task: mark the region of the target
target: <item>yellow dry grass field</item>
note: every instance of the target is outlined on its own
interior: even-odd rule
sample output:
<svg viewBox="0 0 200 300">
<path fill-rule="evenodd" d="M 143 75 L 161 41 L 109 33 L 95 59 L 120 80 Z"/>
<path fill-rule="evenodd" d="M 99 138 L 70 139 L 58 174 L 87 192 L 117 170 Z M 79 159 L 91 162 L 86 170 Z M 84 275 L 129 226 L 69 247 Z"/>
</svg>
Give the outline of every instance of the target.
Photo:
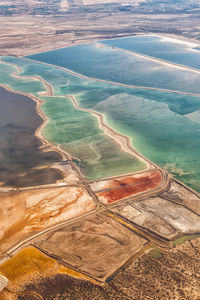
<svg viewBox="0 0 200 300">
<path fill-rule="evenodd" d="M 0 273 L 7 278 L 8 278 L 9 281 L 13 283 L 22 281 L 22 278 L 26 276 L 35 274 L 40 273 L 40 275 L 47 273 L 55 273 L 55 270 L 58 270 L 61 266 L 53 259 L 40 252 L 40 251 L 33 247 L 27 247 L 22 250 L 17 254 L 7 261 L 0 265 Z"/>
<path fill-rule="evenodd" d="M 0 274 L 6 277 L 9 281 L 6 289 L 3 290 L 0 294 L 0 299 L 16 299 L 15 296 L 19 295 L 23 296 L 23 292 L 20 291 L 22 286 L 28 283 L 33 282 L 38 279 L 56 275 L 57 274 L 66 274 L 78 279 L 82 279 L 89 280 L 88 277 L 73 270 L 69 268 L 65 267 L 60 264 L 55 260 L 49 257 L 38 250 L 34 247 L 30 246 L 30 247 L 25 248 L 18 253 L 9 260 L 0 265 Z M 37 292 L 32 291 L 34 295 Z M 31 296 L 31 290 L 30 293 Z"/>
</svg>

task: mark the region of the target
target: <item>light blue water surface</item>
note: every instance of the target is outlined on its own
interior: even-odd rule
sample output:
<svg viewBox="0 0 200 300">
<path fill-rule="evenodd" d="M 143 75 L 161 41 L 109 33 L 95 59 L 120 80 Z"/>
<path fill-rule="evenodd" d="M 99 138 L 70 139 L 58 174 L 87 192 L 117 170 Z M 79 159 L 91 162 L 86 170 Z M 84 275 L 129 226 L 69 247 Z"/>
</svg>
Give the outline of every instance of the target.
<svg viewBox="0 0 200 300">
<path fill-rule="evenodd" d="M 181 64 L 190 67 L 200 69 L 200 46 L 190 43 L 174 39 L 163 38 L 162 36 L 156 36 L 148 35 L 146 36 L 136 36 L 118 39 L 114 39 L 101 41 L 101 43 L 115 47 L 131 51 L 161 59 L 175 63 Z"/>
<path fill-rule="evenodd" d="M 89 44 L 86 44 L 74 46 L 28 56 L 32 59 L 66 68 L 89 77 L 131 85 L 164 89 L 175 90 L 192 93 L 200 93 L 200 73 L 193 72 L 189 70 L 183 70 L 179 68 L 137 56 L 138 55 L 123 52 L 110 46 L 97 43 L 93 43 Z"/>
</svg>

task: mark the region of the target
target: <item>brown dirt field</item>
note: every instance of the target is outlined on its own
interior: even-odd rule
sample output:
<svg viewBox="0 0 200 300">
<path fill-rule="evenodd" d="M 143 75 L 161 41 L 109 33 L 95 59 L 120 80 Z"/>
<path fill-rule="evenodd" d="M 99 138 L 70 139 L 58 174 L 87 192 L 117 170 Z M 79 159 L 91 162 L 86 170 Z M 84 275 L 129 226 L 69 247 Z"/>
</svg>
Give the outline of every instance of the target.
<svg viewBox="0 0 200 300">
<path fill-rule="evenodd" d="M 4 16 L 0 16 L 1 27 L 0 28 L 0 55 L 28 55 L 41 52 L 82 43 L 116 37 L 128 36 L 136 34 L 141 34 L 153 32 L 169 35 L 175 34 L 192 40 L 198 43 L 199 35 L 199 16 L 193 16 L 185 14 L 157 14 L 153 15 L 145 14 L 133 14 L 125 11 L 112 13 L 103 11 L 96 11 L 98 12 L 82 13 L 78 14 L 72 13 L 66 15 L 55 17 L 51 15 L 41 16 L 22 15 Z"/>
<path fill-rule="evenodd" d="M 198 258 L 200 254 L 200 238 L 186 242 L 171 249 L 160 249 L 160 255 L 156 257 L 147 252 L 136 259 L 135 258 L 119 271 L 111 281 L 107 282 L 103 285 L 98 285 L 88 281 L 74 278 L 67 275 L 56 274 L 52 276 L 44 277 L 39 280 L 31 281 L 20 290 L 34 291 L 40 294 L 44 299 L 53 300 L 86 300 L 84 299 L 103 300 L 113 299 L 120 300 L 131 300 L 135 299 L 140 300 L 148 299 L 157 300 L 163 299 L 190 300 L 199 300 L 200 290 L 199 280 L 200 266 L 200 262 Z M 22 297 L 18 300 L 25 300 Z M 8 300 L 7 297 L 1 300 Z"/>
<path fill-rule="evenodd" d="M 97 280 L 104 282 L 109 277 L 131 257 L 141 249 L 147 241 L 143 238 L 131 231 L 111 217 L 104 213 L 98 213 L 80 221 L 74 223 L 59 230 L 45 234 L 35 239 L 34 244 L 46 253 L 56 258 L 69 266 L 71 266 L 77 270 L 86 274 Z"/>
</svg>

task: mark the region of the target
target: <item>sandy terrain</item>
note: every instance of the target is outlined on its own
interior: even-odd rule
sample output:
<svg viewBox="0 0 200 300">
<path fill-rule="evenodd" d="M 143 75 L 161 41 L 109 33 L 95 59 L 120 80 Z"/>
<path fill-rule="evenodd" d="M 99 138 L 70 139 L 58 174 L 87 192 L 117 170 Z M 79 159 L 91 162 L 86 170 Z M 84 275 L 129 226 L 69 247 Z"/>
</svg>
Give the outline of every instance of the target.
<svg viewBox="0 0 200 300">
<path fill-rule="evenodd" d="M 188 189 L 188 190 L 173 180 L 167 189 L 156 196 L 143 198 L 136 200 L 129 200 L 128 203 L 116 203 L 116 206 L 112 210 L 126 220 L 141 227 L 153 232 L 157 235 L 164 237 L 168 239 L 173 239 L 177 235 L 200 233 L 200 216 L 198 215 L 200 203 L 199 198 L 197 195 Z"/>
<path fill-rule="evenodd" d="M 165 198 L 174 201 L 183 205 L 194 211 L 198 214 L 200 214 L 200 196 L 195 192 L 193 193 L 189 190 L 191 189 L 186 188 L 183 184 L 179 184 L 177 181 L 173 181 L 171 184 L 170 188 L 166 191 L 164 191 L 161 195 Z"/>
<path fill-rule="evenodd" d="M 175 37 L 177 36 L 186 39 L 191 39 L 193 43 L 198 43 L 199 31 L 199 19 L 186 14 L 157 14 L 153 15 L 145 14 L 133 14 L 129 12 L 124 12 L 115 11 L 115 14 L 110 11 L 96 11 L 98 12 L 72 13 L 65 15 L 60 15 L 56 18 L 50 15 L 46 16 L 16 15 L 9 17 L 0 16 L 1 25 L 0 32 L 0 55 L 16 55 L 21 56 L 40 52 L 86 42 L 100 40 L 108 38 L 128 36 L 136 34 L 155 33 L 159 33 Z"/>
<path fill-rule="evenodd" d="M 0 227 L 0 235 L 1 249 L 5 250 L 17 242 L 29 235 L 53 225 L 59 222 L 66 221 L 84 214 L 95 209 L 95 205 L 92 199 L 83 188 L 73 187 L 62 187 L 60 188 L 46 189 L 22 192 L 10 194 L 5 196 L 1 195 L 0 200 L 0 216 L 1 220 Z"/>
<path fill-rule="evenodd" d="M 145 299 L 152 299 L 156 300 L 165 299 L 182 299 L 180 300 L 191 299 L 198 300 L 200 292 L 199 279 L 200 263 L 198 258 L 200 254 L 200 238 L 196 238 L 185 242 L 184 244 L 177 244 L 171 249 L 154 247 L 151 251 L 147 250 L 137 258 L 131 259 L 127 265 L 119 270 L 111 281 L 104 283 L 104 285 L 100 285 L 79 277 L 77 273 L 61 273 L 60 264 L 51 259 L 32 248 L 25 249 L 10 261 L 6 262 L 0 272 L 7 276 L 10 280 L 8 287 L 11 290 L 18 291 L 22 297 L 24 291 L 36 293 L 42 297 L 41 299 L 56 300 L 75 300 L 92 299 L 96 300 L 119 299 L 127 300 L 134 299 L 142 300 Z M 1 300 L 16 300 L 16 295 L 5 290 L 1 295 Z M 16 278 L 20 279 L 22 286 L 14 284 Z M 29 276 L 24 276 L 24 272 L 28 272 Z M 30 295 L 25 297 L 28 299 L 32 299 Z M 12 267 L 17 265 L 17 269 Z"/>
<path fill-rule="evenodd" d="M 196 233 L 200 232 L 200 217 L 188 209 L 180 205 L 175 205 L 177 204 L 167 201 L 167 200 L 160 197 L 153 197 L 155 198 L 151 198 L 139 201 L 137 204 L 138 208 L 156 215 L 157 216 L 164 220 L 173 227 L 180 232 L 187 234 Z"/>
<path fill-rule="evenodd" d="M 63 182 L 67 182 L 65 183 L 69 185 L 73 184 L 77 184 L 80 180 L 76 171 L 72 169 L 72 166 L 68 164 L 58 163 L 59 164 L 54 164 L 52 167 L 61 171 L 63 174 L 64 175 Z"/>
<path fill-rule="evenodd" d="M 127 4 L 131 2 L 132 1 L 124 0 L 82 0 L 84 5 L 98 4 L 109 3 L 118 3 Z M 135 3 L 144 2 L 144 0 L 134 0 L 134 5 Z"/>
<path fill-rule="evenodd" d="M 41 249 L 69 266 L 71 266 L 92 277 L 100 281 L 105 281 L 105 279 L 111 275 L 121 266 L 127 261 L 129 257 L 133 255 L 140 250 L 142 246 L 146 243 L 146 240 L 140 237 L 110 217 L 103 213 L 99 213 L 81 221 L 73 223 L 73 225 L 64 228 L 58 231 L 48 234 L 46 234 L 38 238 L 34 243 Z"/>
<path fill-rule="evenodd" d="M 127 219 L 134 222 L 140 226 L 141 226 L 155 232 L 157 234 L 161 236 L 166 237 L 170 239 L 174 237 L 178 234 L 178 231 L 172 226 L 168 223 L 166 222 L 158 216 L 150 212 L 144 211 L 142 211 L 140 207 L 134 207 L 130 205 L 126 205 L 128 206 L 124 206 L 120 212 L 121 215 Z"/>
</svg>

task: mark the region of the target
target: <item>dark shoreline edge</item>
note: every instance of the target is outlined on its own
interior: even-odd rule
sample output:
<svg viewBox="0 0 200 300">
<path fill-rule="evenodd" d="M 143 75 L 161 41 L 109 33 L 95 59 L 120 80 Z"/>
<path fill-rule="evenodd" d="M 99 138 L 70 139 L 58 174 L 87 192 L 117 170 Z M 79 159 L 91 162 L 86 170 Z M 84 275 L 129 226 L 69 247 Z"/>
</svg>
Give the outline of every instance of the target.
<svg viewBox="0 0 200 300">
<path fill-rule="evenodd" d="M 37 111 L 37 105 L 33 99 L 27 95 L 23 95 L 22 93 L 13 91 L 8 87 L 0 85 L 0 112 L 0 122 L 1 138 L 0 153 L 2 158 L 0 165 L 0 182 L 3 182 L 2 187 L 18 187 L 31 186 L 54 183 L 58 180 L 63 178 L 62 172 L 49 166 L 61 160 L 61 156 L 58 152 L 51 150 L 45 153 L 41 148 L 43 142 L 36 133 L 43 123 L 43 118 Z M 40 165 L 41 167 L 37 169 Z"/>
</svg>

